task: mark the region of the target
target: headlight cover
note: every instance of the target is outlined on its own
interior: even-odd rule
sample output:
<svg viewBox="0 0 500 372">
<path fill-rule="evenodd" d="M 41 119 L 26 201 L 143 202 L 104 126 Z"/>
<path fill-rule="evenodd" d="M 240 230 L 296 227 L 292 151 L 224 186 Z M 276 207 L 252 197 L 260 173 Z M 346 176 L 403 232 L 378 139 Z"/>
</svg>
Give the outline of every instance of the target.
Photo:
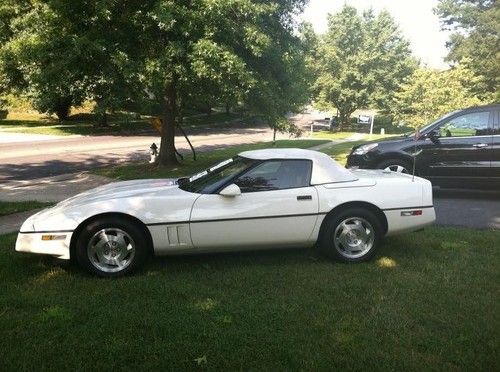
<svg viewBox="0 0 500 372">
<path fill-rule="evenodd" d="M 354 150 L 352 154 L 355 155 L 364 155 L 370 151 L 376 148 L 379 145 L 376 143 L 371 143 L 373 144 L 369 144 L 363 145 Z"/>
</svg>

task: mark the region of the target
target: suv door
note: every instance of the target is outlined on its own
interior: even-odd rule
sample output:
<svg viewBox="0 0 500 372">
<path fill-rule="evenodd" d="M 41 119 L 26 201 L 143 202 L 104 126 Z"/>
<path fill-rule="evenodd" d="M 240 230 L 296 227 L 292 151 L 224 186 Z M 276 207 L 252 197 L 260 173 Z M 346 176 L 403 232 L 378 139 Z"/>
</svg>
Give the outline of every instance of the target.
<svg viewBox="0 0 500 372">
<path fill-rule="evenodd" d="M 428 138 L 419 146 L 422 151 L 417 158 L 421 175 L 439 183 L 444 180 L 464 181 L 476 178 L 480 179 L 491 176 L 492 139 L 493 113 L 489 110 L 476 111 L 459 114 L 438 124 L 433 130 L 437 135 L 434 139 Z"/>
<path fill-rule="evenodd" d="M 193 245 L 198 249 L 216 250 L 231 249 L 245 249 L 263 246 L 303 246 L 308 243 L 317 219 L 319 207 L 317 191 L 310 184 L 312 162 L 308 160 L 271 160 L 260 163 L 228 183 L 234 183 L 240 187 L 242 195 L 231 197 L 215 194 L 202 194 L 193 205 L 190 222 L 190 228 Z"/>
<path fill-rule="evenodd" d="M 491 176 L 494 180 L 495 184 L 500 185 L 500 110 L 498 110 L 494 113 L 492 138 L 491 161 Z"/>
</svg>

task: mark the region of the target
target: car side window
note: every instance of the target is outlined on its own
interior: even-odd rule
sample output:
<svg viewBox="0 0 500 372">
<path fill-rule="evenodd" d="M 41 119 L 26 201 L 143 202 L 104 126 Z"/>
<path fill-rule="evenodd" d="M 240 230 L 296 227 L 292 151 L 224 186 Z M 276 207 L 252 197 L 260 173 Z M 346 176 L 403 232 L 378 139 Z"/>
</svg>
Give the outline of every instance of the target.
<svg viewBox="0 0 500 372">
<path fill-rule="evenodd" d="M 254 192 L 306 187 L 310 185 L 310 181 L 312 166 L 312 162 L 308 160 L 270 160 L 262 163 L 254 167 L 247 172 L 237 178 L 234 183 L 239 186 L 242 192 Z"/>
<path fill-rule="evenodd" d="M 489 110 L 482 112 L 477 112 L 465 114 L 454 118 L 448 121 L 439 128 L 440 136 L 445 137 L 453 137 L 476 136 L 487 135 L 492 133 L 488 126 L 490 114 Z"/>
<path fill-rule="evenodd" d="M 493 135 L 500 135 L 500 111 L 496 111 L 494 112 L 493 121 Z"/>
</svg>

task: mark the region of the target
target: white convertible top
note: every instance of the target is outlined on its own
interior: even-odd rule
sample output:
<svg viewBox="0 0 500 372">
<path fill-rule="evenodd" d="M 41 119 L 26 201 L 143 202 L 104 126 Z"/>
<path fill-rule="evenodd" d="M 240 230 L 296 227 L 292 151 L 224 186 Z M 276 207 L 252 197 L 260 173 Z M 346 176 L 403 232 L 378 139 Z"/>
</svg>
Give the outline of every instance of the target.
<svg viewBox="0 0 500 372">
<path fill-rule="evenodd" d="M 342 166 L 326 154 L 311 150 L 291 148 L 282 148 L 278 149 L 267 149 L 247 151 L 240 153 L 239 156 L 251 159 L 260 160 L 283 159 L 304 159 L 311 160 L 313 164 L 312 170 L 311 181 L 312 186 L 313 185 L 340 182 L 356 181 L 358 178 L 350 171 Z"/>
</svg>

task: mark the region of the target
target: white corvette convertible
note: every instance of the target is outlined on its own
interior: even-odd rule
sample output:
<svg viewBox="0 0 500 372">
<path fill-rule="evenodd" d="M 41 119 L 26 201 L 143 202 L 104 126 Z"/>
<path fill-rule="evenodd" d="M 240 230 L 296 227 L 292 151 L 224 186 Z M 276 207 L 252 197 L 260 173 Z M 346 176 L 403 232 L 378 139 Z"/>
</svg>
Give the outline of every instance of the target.
<svg viewBox="0 0 500 372">
<path fill-rule="evenodd" d="M 91 272 L 101 276 L 117 276 L 132 272 L 150 254 L 161 255 L 286 247 L 303 247 L 317 245 L 328 256 L 346 262 L 366 261 L 372 257 L 384 236 L 421 229 L 435 220 L 431 183 L 418 177 L 384 170 L 347 170 L 326 155 L 315 151 L 295 149 L 270 149 L 244 152 L 191 177 L 174 180 L 138 180 L 112 183 L 86 192 L 61 202 L 28 218 L 21 227 L 16 244 L 16 251 L 51 255 L 64 259 L 75 258 L 79 264 Z"/>
</svg>

